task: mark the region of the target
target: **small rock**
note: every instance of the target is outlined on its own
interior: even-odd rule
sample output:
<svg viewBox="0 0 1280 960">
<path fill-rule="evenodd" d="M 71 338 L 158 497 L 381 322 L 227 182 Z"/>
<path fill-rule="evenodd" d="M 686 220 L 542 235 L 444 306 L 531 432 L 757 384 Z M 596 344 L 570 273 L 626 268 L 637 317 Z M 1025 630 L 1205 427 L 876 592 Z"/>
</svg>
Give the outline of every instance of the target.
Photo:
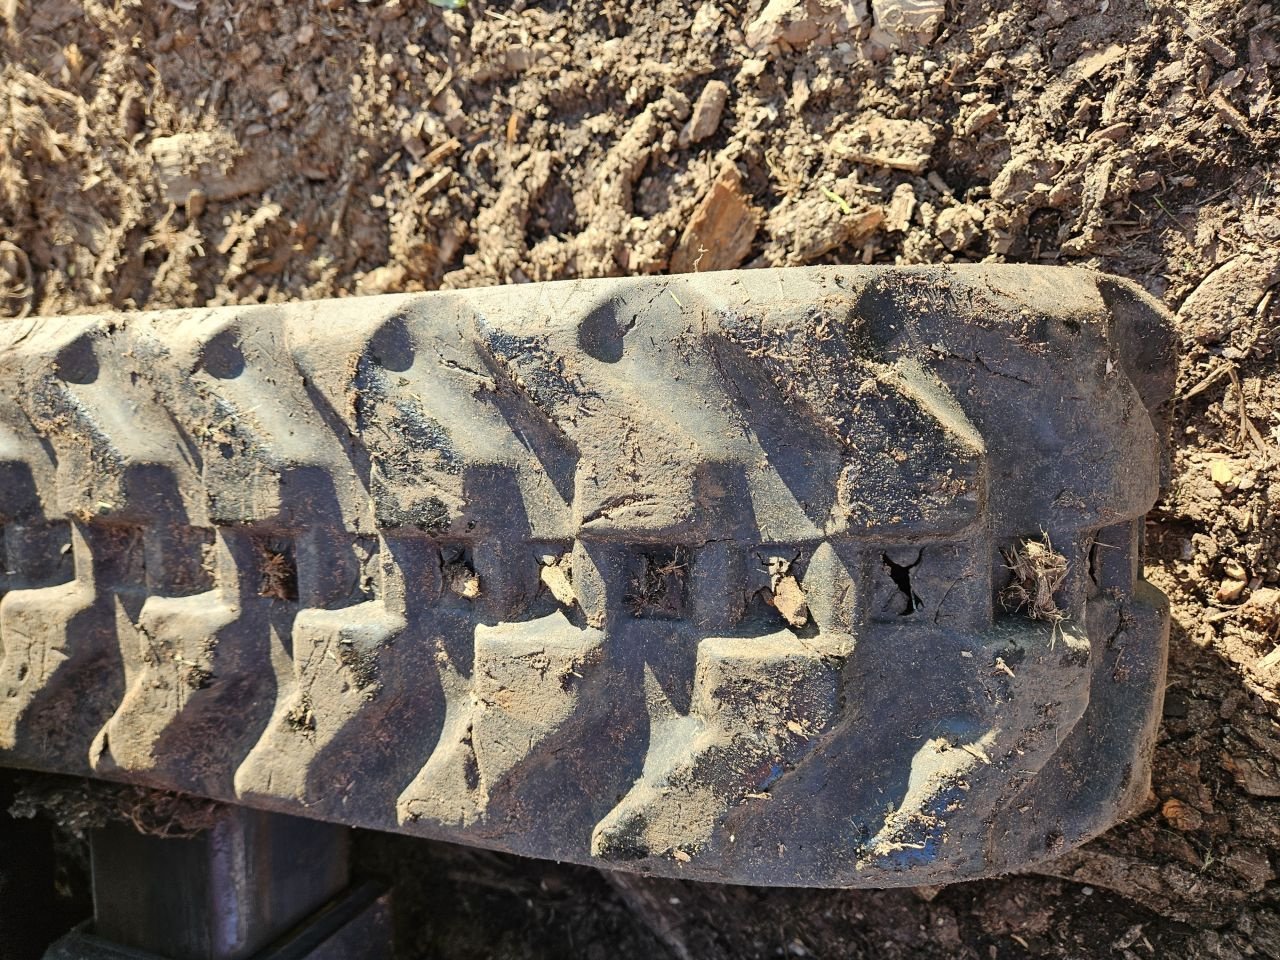
<svg viewBox="0 0 1280 960">
<path fill-rule="evenodd" d="M 1136 189 L 1140 192 L 1148 191 L 1158 186 L 1162 183 L 1162 178 L 1159 172 L 1154 170 L 1149 170 L 1139 173 L 1136 179 Z"/>
<path fill-rule="evenodd" d="M 290 97 L 289 93 L 286 89 L 282 88 L 272 93 L 269 97 L 267 103 L 269 111 L 273 114 L 279 114 L 287 110 L 290 104 Z"/>
<path fill-rule="evenodd" d="M 573 606 L 576 601 L 576 592 L 573 587 L 569 567 L 569 559 L 567 555 L 559 558 L 553 557 L 540 568 L 540 577 L 541 581 L 558 602 L 567 607 Z"/>
<path fill-rule="evenodd" d="M 445 565 L 442 572 L 448 588 L 457 595 L 466 599 L 474 599 L 480 595 L 481 589 L 480 579 L 476 573 L 468 564 L 460 560 L 451 562 Z"/>
<path fill-rule="evenodd" d="M 940 242 L 948 249 L 954 252 L 964 250 L 980 236 L 984 215 L 981 209 L 973 205 L 963 204 L 946 208 L 938 213 L 935 234 Z"/>
<path fill-rule="evenodd" d="M 680 147 L 686 147 L 690 144 L 699 142 L 713 135 L 719 127 L 722 115 L 728 98 L 729 90 L 727 84 L 718 80 L 711 80 L 704 87 L 693 108 L 691 117 L 681 132 L 679 140 Z"/>
<path fill-rule="evenodd" d="M 404 291 L 407 271 L 403 264 L 393 263 L 374 268 L 358 278 L 356 286 L 357 293 L 361 295 L 378 295 L 393 292 Z"/>
<path fill-rule="evenodd" d="M 693 38 L 699 40 L 706 40 L 714 36 L 718 31 L 724 19 L 724 14 L 716 3 L 711 0 L 706 0 L 698 9 L 694 17 L 690 32 Z"/>
<path fill-rule="evenodd" d="M 1247 572 L 1242 564 L 1233 559 L 1228 559 L 1223 562 L 1223 570 L 1227 577 L 1233 580 L 1243 581 L 1247 582 L 1248 578 Z"/>
<path fill-rule="evenodd" d="M 1215 594 L 1215 598 L 1220 602 L 1225 603 L 1231 603 L 1240 599 L 1244 592 L 1247 586 L 1245 581 L 1229 579 L 1223 581 L 1218 588 Z"/>
<path fill-rule="evenodd" d="M 1222 460 L 1214 460 L 1210 465 L 1210 477 L 1214 484 L 1226 491 L 1234 490 L 1236 486 L 1236 479 L 1230 466 Z"/>
<path fill-rule="evenodd" d="M 1132 125 L 1125 122 L 1117 122 L 1093 132 L 1089 137 L 1090 142 L 1106 139 L 1118 143 L 1122 143 L 1128 140 L 1132 134 Z"/>
<path fill-rule="evenodd" d="M 672 273 L 704 272 L 737 268 L 750 252 L 758 230 L 760 215 L 742 188 L 741 179 L 736 167 L 727 164 L 696 208 L 670 259 L 669 268 Z"/>
</svg>

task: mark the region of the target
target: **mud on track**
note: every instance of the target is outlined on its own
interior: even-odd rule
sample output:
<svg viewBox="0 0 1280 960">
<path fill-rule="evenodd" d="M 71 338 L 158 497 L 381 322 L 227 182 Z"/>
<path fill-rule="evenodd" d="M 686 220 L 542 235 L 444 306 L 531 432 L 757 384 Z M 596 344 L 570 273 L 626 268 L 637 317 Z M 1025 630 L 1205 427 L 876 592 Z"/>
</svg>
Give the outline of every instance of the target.
<svg viewBox="0 0 1280 960">
<path fill-rule="evenodd" d="M 934 39 L 902 38 L 910 49 L 888 49 L 859 17 L 821 5 L 760 24 L 758 4 L 477 4 L 453 13 L 425 4 L 8 2 L 0 100 L 0 311 L 54 313 L 264 301 L 723 265 L 1000 259 L 1090 265 L 1134 279 L 1178 312 L 1181 352 L 1170 489 L 1148 524 L 1149 577 L 1174 600 L 1173 661 L 1149 810 L 1061 868 L 1066 879 L 1037 876 L 919 893 L 786 893 L 659 882 L 619 891 L 591 872 L 368 837 L 364 856 L 422 892 L 402 916 L 404 954 L 463 956 L 778 956 L 1235 956 L 1280 953 L 1274 861 L 1280 840 L 1280 664 L 1276 664 L 1278 552 L 1273 505 L 1280 501 L 1277 344 L 1276 35 L 1275 8 L 1262 3 L 949 3 Z M 722 115 L 703 137 L 717 93 L 698 109 L 711 80 L 727 87 Z"/>
</svg>

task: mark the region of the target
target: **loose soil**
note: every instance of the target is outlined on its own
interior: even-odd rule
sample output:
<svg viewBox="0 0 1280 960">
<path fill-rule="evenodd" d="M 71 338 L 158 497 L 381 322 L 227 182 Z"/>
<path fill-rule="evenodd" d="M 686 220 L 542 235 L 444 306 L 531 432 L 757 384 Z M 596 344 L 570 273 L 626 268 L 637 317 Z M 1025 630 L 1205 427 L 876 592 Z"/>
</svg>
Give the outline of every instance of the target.
<svg viewBox="0 0 1280 960">
<path fill-rule="evenodd" d="M 1280 173 L 1276 106 L 1280 13 L 1270 3 L 1211 0 L 952 0 L 917 31 L 873 29 L 867 0 L 772 0 L 762 17 L 760 0 L 482 2 L 449 11 L 422 0 L 110 0 L 0 0 L 0 315 L 260 302 L 562 278 L 801 263 L 1009 261 L 1087 265 L 1134 279 L 1175 309 L 1182 346 L 1169 489 L 1148 523 L 1149 577 L 1173 599 L 1172 663 L 1153 791 L 1144 812 L 1042 874 L 931 890 L 880 892 L 783 891 L 635 880 L 428 843 L 362 836 L 361 861 L 399 881 L 401 957 L 1280 957 L 1280 538 L 1275 516 L 1280 499 Z M 893 6 L 929 13 L 934 3 L 871 0 L 884 25 Z"/>
</svg>

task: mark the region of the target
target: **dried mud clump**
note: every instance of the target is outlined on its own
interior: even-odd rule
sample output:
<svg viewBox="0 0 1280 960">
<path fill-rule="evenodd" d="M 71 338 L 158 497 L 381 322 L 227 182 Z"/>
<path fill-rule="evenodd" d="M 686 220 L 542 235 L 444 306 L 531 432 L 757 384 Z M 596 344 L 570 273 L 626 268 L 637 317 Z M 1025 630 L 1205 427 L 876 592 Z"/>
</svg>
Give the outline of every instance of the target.
<svg viewBox="0 0 1280 960">
<path fill-rule="evenodd" d="M 311 697 L 309 693 L 304 692 L 287 713 L 285 719 L 290 729 L 305 735 L 313 735 L 316 728 L 316 721 Z"/>
<path fill-rule="evenodd" d="M 1050 539 L 1046 533 L 1043 541 L 1027 540 L 1005 552 L 1007 565 L 1012 574 L 1012 581 L 999 595 L 1005 610 L 1022 611 L 1032 619 L 1057 624 L 1066 619 L 1066 613 L 1058 607 L 1054 595 L 1066 580 L 1069 568 L 1068 559 L 1053 549 Z"/>
</svg>

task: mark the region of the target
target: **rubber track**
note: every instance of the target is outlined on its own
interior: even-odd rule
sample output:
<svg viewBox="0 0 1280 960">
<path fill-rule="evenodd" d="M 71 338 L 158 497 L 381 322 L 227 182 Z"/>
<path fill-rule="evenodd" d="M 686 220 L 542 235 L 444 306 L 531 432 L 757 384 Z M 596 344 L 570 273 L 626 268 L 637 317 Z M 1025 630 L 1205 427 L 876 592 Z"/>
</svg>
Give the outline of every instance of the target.
<svg viewBox="0 0 1280 960">
<path fill-rule="evenodd" d="M 1167 610 L 1139 573 L 1141 521 L 1160 488 L 1161 406 L 1172 390 L 1171 335 L 1162 309 L 1126 282 L 1065 268 L 971 267 L 950 269 L 825 268 L 586 282 L 272 306 L 19 321 L 0 327 L 0 529 L 7 561 L 0 585 L 0 763 L 153 785 L 286 812 L 597 865 L 733 882 L 815 885 L 918 884 L 997 873 L 1052 855 L 1102 830 L 1144 796 L 1162 689 Z M 1057 623 L 1001 603 L 1010 551 L 1035 540 L 1068 560 Z"/>
</svg>

